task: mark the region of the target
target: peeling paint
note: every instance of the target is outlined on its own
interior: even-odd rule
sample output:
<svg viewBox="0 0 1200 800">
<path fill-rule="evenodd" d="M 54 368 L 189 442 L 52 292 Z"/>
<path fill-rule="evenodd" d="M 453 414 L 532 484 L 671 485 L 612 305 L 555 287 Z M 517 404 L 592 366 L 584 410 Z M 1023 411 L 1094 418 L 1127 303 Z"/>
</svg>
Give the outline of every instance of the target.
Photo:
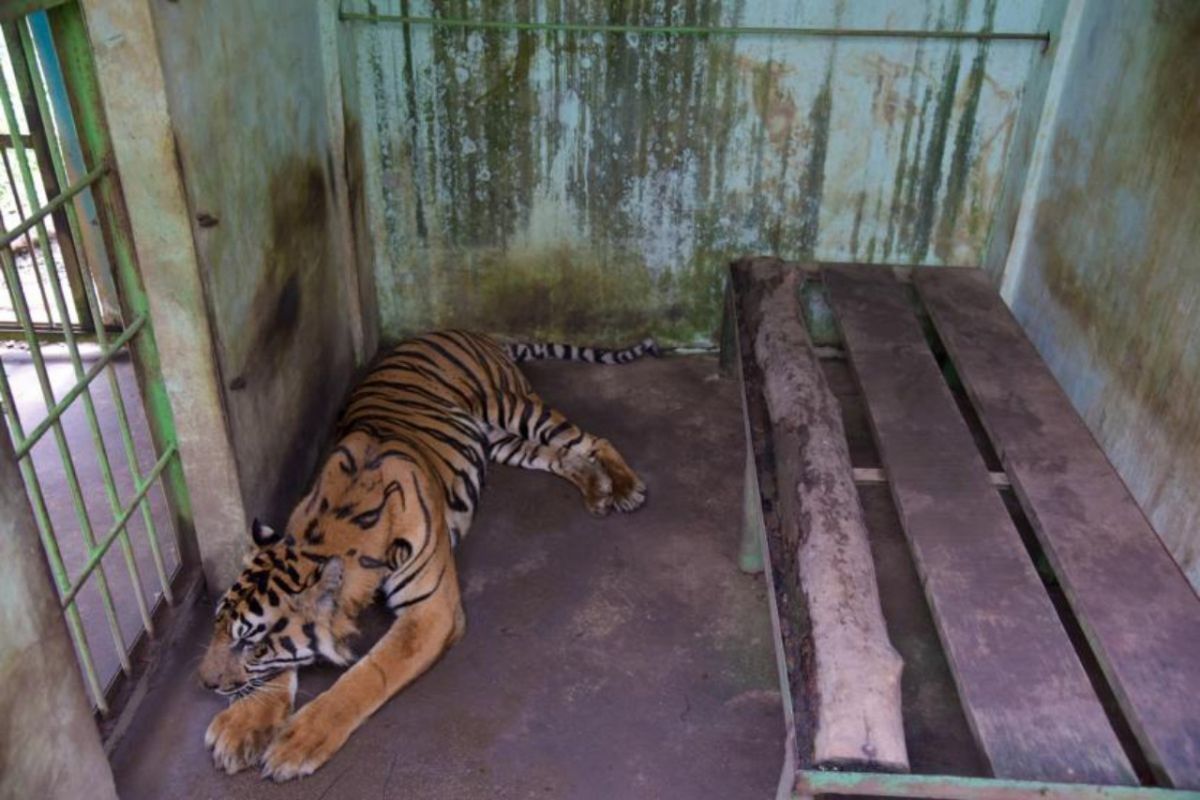
<svg viewBox="0 0 1200 800">
<path fill-rule="evenodd" d="M 364 26 L 360 105 L 369 104 L 380 154 L 364 167 L 379 170 L 380 193 L 369 197 L 384 224 L 375 262 L 382 330 L 389 337 L 456 319 L 483 328 L 526 334 L 531 326 L 574 339 L 601 331 L 618 339 L 649 331 L 677 343 L 710 342 L 719 317 L 721 275 L 728 260 L 751 251 L 803 258 L 980 263 L 1006 154 L 1004 130 L 1018 109 L 1034 45 L 1013 42 L 987 48 L 973 42 L 803 39 L 763 36 L 724 38 L 483 31 L 446 27 Z M 787 6 L 754 0 L 568 4 L 531 0 L 445 3 L 385 0 L 374 4 L 380 13 L 647 24 L 908 27 L 934 26 L 945 16 L 942 0 L 862 5 L 831 0 Z M 1038 1 L 957 0 L 946 28 L 1033 30 L 1041 10 Z M 546 272 L 527 263 L 548 263 L 568 252 L 571 278 L 558 287 L 542 285 Z M 456 291 L 490 292 L 503 286 L 503 295 L 469 301 L 479 316 L 467 317 L 452 300 Z M 570 294 L 590 282 L 603 287 L 601 307 L 587 312 L 585 299 Z M 628 285 L 598 274 L 618 263 Z M 579 318 L 541 307 L 576 308 Z M 512 270 L 512 275 L 483 275 L 481 270 Z"/>
</svg>

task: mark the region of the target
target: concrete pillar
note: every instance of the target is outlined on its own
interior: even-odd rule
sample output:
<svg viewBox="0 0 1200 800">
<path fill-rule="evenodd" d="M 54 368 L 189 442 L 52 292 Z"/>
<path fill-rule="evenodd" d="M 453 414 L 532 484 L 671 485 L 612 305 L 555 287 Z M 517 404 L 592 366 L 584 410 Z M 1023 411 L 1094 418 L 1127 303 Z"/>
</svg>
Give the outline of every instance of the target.
<svg viewBox="0 0 1200 800">
<path fill-rule="evenodd" d="M 104 754 L 41 545 L 8 433 L 0 430 L 0 797 L 27 798 L 75 797 L 102 800 L 117 797 L 111 770 Z"/>
<path fill-rule="evenodd" d="M 170 397 L 194 515 L 194 526 L 208 587 L 219 592 L 225 589 L 238 574 L 248 528 L 215 356 L 216 349 L 190 223 L 190 215 L 176 159 L 163 74 L 148 0 L 84 0 L 83 4 L 128 215 L 158 345 L 162 371 Z"/>
</svg>

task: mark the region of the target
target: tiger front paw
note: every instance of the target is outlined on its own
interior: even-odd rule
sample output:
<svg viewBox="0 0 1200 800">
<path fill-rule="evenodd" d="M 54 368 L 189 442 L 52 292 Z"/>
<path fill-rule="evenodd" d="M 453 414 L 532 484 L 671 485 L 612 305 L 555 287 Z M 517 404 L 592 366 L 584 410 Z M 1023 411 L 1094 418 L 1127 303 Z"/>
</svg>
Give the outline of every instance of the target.
<svg viewBox="0 0 1200 800">
<path fill-rule="evenodd" d="M 599 439 L 593 455 L 610 478 L 611 486 L 608 504 L 621 512 L 631 512 L 642 506 L 646 499 L 646 486 L 633 470 L 629 467 L 616 449 L 607 440 Z"/>
<path fill-rule="evenodd" d="M 310 775 L 323 765 L 344 745 L 355 726 L 345 722 L 336 714 L 326 713 L 324 704 L 320 697 L 307 705 L 291 718 L 269 746 L 263 757 L 262 776 L 280 782 Z"/>
<path fill-rule="evenodd" d="M 205 736 L 205 745 L 211 749 L 215 766 L 230 775 L 258 763 L 269 744 L 286 721 L 291 710 L 291 691 L 286 696 L 276 697 L 266 694 L 256 693 L 237 700 L 214 718 L 208 727 Z"/>
</svg>

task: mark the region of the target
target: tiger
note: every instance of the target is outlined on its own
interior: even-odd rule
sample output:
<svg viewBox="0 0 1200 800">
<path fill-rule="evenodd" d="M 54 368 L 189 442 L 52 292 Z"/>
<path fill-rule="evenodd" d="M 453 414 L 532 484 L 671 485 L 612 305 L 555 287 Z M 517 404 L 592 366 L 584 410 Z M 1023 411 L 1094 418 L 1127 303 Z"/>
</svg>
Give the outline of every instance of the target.
<svg viewBox="0 0 1200 800">
<path fill-rule="evenodd" d="M 480 333 L 448 329 L 404 340 L 377 359 L 349 396 L 334 432 L 334 443 L 281 531 L 254 520 L 242 574 L 217 604 L 212 636 L 198 669 L 201 685 L 231 700 L 206 729 L 205 742 L 217 767 L 230 774 L 260 764 L 263 778 L 284 781 L 309 775 L 328 761 L 378 708 L 429 668 L 464 634 L 466 624 L 453 552 L 470 527 L 490 462 L 546 471 L 572 482 L 593 515 L 635 511 L 646 501 L 647 488 L 610 442 L 581 430 L 535 393 L 517 364 L 544 358 L 620 365 L 660 352 L 652 338 L 615 350 L 547 343 L 507 343 Z M 395 616 L 391 626 L 360 660 L 347 644 L 357 633 L 356 617 L 378 596 Z M 298 669 L 321 660 L 346 668 L 332 687 L 294 713 Z"/>
</svg>

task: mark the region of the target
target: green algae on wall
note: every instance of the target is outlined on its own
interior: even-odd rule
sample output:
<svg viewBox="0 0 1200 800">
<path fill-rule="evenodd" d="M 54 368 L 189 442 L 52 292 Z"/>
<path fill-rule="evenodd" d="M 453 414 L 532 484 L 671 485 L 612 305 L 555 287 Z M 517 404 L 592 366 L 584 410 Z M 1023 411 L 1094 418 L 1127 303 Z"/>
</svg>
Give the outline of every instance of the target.
<svg viewBox="0 0 1200 800">
<path fill-rule="evenodd" d="M 615 340 L 650 331 L 674 343 L 711 342 L 719 314 L 724 267 L 732 258 L 755 251 L 791 258 L 980 264 L 1011 130 L 1036 44 L 747 36 L 739 38 L 482 30 L 421 25 L 353 23 L 359 95 L 347 101 L 370 129 L 364 167 L 378 171 L 374 204 L 375 270 L 382 334 L 390 338 L 421 327 L 456 323 L 515 334 Z M 784 6 L 759 0 L 640 0 L 624 3 L 511 0 L 433 3 L 392 0 L 371 4 L 378 13 L 489 19 L 704 26 L 745 25 L 1036 30 L 1040 1 L 960 0 L 855 4 L 834 0 Z"/>
</svg>

